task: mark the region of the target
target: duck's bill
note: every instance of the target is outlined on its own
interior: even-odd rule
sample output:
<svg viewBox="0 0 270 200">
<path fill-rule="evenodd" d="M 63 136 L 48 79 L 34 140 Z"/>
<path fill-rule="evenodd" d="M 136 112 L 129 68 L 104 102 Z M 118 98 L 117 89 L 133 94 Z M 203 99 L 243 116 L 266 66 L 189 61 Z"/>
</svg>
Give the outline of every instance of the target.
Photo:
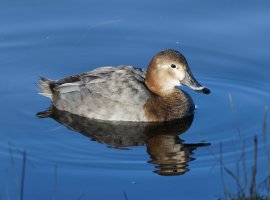
<svg viewBox="0 0 270 200">
<path fill-rule="evenodd" d="M 186 86 L 194 90 L 195 91 L 206 94 L 209 94 L 211 91 L 207 88 L 199 84 L 195 78 L 193 76 L 191 72 L 187 73 L 186 74 L 186 75 L 184 79 L 181 83 Z"/>
</svg>

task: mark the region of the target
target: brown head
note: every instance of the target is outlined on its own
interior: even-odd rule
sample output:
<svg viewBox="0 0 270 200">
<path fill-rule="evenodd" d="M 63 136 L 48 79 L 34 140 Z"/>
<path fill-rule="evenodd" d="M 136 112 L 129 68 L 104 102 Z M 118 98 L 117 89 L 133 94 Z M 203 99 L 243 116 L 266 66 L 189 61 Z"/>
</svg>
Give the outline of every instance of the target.
<svg viewBox="0 0 270 200">
<path fill-rule="evenodd" d="M 146 75 L 145 83 L 150 90 L 154 93 L 160 96 L 167 95 L 175 91 L 175 87 L 178 86 L 185 85 L 194 90 L 202 93 L 209 94 L 210 90 L 200 85 L 193 76 L 190 70 L 187 62 L 184 56 L 179 52 L 175 50 L 169 49 L 170 50 L 165 50 L 158 53 L 154 56 L 149 64 Z"/>
</svg>

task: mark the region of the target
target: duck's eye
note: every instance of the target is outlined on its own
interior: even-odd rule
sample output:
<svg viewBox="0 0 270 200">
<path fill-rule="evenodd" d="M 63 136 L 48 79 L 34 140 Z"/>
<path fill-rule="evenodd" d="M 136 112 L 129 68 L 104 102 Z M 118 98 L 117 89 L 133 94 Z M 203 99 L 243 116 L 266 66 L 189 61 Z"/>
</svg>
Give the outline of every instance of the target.
<svg viewBox="0 0 270 200">
<path fill-rule="evenodd" d="M 175 64 L 171 64 L 171 68 L 176 68 L 176 65 Z"/>
</svg>

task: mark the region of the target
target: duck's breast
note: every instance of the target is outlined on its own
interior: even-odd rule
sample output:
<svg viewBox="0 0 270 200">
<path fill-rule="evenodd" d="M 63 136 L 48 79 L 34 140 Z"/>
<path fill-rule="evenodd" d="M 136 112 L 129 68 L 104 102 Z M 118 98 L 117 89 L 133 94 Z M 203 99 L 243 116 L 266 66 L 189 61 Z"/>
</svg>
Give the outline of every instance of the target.
<svg viewBox="0 0 270 200">
<path fill-rule="evenodd" d="M 148 119 L 148 121 L 152 121 L 156 122 L 161 121 L 169 121 L 183 118 L 187 117 L 191 114 L 192 114 L 195 107 L 192 99 L 186 92 L 176 89 L 173 93 L 166 96 L 162 96 L 152 95 L 146 102 L 144 106 L 144 112 Z"/>
</svg>

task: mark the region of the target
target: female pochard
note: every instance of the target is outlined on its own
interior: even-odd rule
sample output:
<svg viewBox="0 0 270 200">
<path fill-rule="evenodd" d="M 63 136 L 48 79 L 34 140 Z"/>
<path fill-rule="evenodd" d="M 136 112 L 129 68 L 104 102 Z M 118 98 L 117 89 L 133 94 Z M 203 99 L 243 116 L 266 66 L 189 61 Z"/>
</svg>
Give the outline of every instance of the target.
<svg viewBox="0 0 270 200">
<path fill-rule="evenodd" d="M 51 80 L 41 77 L 39 87 L 42 89 L 40 94 L 50 98 L 53 104 L 57 109 L 67 111 L 85 117 L 95 119 L 115 121 L 157 122 L 166 121 L 183 118 L 191 114 L 195 108 L 194 104 L 190 96 L 185 92 L 175 87 L 184 85 L 196 91 L 208 94 L 210 90 L 200 85 L 192 75 L 185 57 L 178 51 L 169 49 L 160 52 L 155 55 L 150 62 L 146 72 L 141 69 L 130 66 L 106 67 L 101 67 L 88 72 L 72 76 L 57 80 Z"/>
</svg>

